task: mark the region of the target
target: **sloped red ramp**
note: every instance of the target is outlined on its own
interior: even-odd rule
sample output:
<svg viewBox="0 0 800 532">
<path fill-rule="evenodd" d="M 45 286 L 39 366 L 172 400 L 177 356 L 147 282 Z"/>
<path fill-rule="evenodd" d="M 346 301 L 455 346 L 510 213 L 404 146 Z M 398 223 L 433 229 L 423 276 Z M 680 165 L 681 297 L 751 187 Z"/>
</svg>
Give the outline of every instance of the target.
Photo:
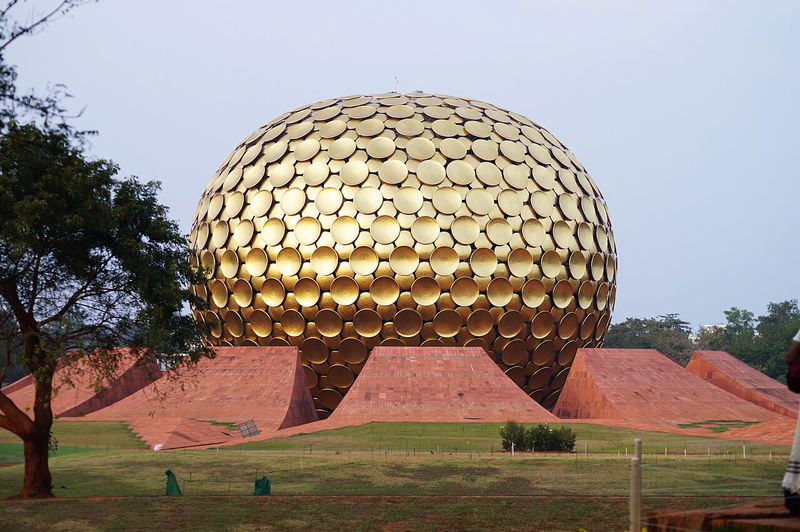
<svg viewBox="0 0 800 532">
<path fill-rule="evenodd" d="M 656 422 L 683 422 L 719 420 L 766 421 L 784 417 L 735 396 L 703 380 L 656 350 L 642 349 L 579 349 L 553 414 L 563 418 L 629 420 Z"/>
<path fill-rule="evenodd" d="M 92 362 L 85 357 L 68 366 L 58 368 L 54 374 L 52 406 L 54 415 L 61 417 L 71 417 L 85 415 L 110 405 L 141 389 L 160 378 L 162 374 L 155 363 L 134 354 L 127 349 L 120 349 L 119 364 L 116 378 L 112 379 L 103 390 L 97 391 L 92 385 L 92 370 L 88 366 Z M 2 392 L 23 410 L 32 411 L 35 395 L 33 378 L 29 375 L 3 388 Z"/>
<path fill-rule="evenodd" d="M 550 422 L 558 420 L 527 395 L 499 369 L 481 347 L 396 347 L 384 346 L 374 348 L 354 384 L 328 420 L 331 424 L 352 425 L 374 421 L 395 422 L 502 422 L 510 420 L 532 422 Z"/>
<path fill-rule="evenodd" d="M 216 358 L 199 361 L 196 374 L 176 380 L 162 379 L 109 407 L 87 416 L 91 419 L 122 420 L 131 422 L 132 427 L 142 426 L 143 419 L 150 418 L 153 425 L 161 418 L 171 418 L 166 425 L 175 425 L 174 419 L 212 422 L 232 425 L 254 419 L 259 430 L 275 430 L 313 421 L 318 419 L 301 364 L 298 347 L 284 347 L 238 346 L 240 347 L 215 347 Z M 158 432 L 152 437 L 144 437 L 144 429 L 138 433 L 149 442 L 158 436 Z M 157 442 L 163 443 L 166 437 Z"/>
<path fill-rule="evenodd" d="M 740 398 L 785 416 L 797 417 L 800 396 L 788 390 L 787 386 L 773 379 L 744 363 L 726 352 L 720 351 L 695 351 L 686 369 L 710 383 Z"/>
</svg>

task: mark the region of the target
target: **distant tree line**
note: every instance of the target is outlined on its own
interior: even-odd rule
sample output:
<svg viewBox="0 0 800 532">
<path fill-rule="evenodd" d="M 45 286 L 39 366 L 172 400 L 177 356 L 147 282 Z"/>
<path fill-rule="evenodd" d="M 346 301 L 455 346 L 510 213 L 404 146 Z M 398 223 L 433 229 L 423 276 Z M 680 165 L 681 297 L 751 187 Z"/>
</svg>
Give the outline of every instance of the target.
<svg viewBox="0 0 800 532">
<path fill-rule="evenodd" d="M 701 327 L 695 334 L 688 322 L 681 320 L 677 314 L 666 314 L 651 318 L 629 318 L 610 327 L 604 343 L 604 347 L 655 349 L 685 366 L 695 350 L 714 350 L 725 351 L 771 377 L 783 381 L 786 369 L 784 355 L 791 345 L 792 339 L 800 327 L 800 312 L 798 301 L 794 299 L 768 305 L 766 314 L 758 317 L 752 312 L 734 307 L 724 312 L 726 320 L 725 324 Z"/>
</svg>

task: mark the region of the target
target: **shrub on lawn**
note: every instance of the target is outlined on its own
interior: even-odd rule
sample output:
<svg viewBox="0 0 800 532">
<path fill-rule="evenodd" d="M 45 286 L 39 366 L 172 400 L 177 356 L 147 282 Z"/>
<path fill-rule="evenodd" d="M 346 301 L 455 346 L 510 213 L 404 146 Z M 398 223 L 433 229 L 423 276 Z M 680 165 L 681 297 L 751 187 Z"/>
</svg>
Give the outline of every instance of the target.
<svg viewBox="0 0 800 532">
<path fill-rule="evenodd" d="M 574 448 L 576 436 L 575 432 L 567 427 L 552 429 L 546 424 L 538 424 L 527 429 L 523 426 L 515 422 L 509 421 L 500 429 L 503 449 L 510 450 L 513 441 L 515 450 L 524 451 L 548 451 L 571 452 Z"/>
</svg>

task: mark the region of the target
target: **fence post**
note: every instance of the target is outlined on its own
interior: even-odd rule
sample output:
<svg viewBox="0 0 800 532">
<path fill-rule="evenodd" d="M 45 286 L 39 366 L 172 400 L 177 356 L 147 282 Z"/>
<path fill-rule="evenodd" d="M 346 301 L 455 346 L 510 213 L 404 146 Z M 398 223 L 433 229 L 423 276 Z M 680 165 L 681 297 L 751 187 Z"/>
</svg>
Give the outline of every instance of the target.
<svg viewBox="0 0 800 532">
<path fill-rule="evenodd" d="M 631 460 L 631 474 L 630 497 L 630 532 L 641 532 L 641 500 L 642 478 L 641 464 L 642 450 L 642 440 L 638 438 L 634 440 L 634 455 Z"/>
</svg>

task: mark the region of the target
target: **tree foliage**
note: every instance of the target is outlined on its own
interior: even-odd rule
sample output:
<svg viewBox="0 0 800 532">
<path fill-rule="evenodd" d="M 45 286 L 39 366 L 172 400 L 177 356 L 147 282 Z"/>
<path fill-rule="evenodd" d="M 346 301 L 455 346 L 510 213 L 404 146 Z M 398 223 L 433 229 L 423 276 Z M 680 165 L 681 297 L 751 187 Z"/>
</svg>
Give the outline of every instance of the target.
<svg viewBox="0 0 800 532">
<path fill-rule="evenodd" d="M 694 350 L 694 345 L 691 338 L 691 327 L 689 323 L 680 319 L 677 314 L 666 314 L 651 318 L 629 318 L 622 322 L 611 326 L 608 331 L 603 344 L 606 347 L 648 349 L 655 349 L 684 365 L 689 361 Z"/>
</svg>

